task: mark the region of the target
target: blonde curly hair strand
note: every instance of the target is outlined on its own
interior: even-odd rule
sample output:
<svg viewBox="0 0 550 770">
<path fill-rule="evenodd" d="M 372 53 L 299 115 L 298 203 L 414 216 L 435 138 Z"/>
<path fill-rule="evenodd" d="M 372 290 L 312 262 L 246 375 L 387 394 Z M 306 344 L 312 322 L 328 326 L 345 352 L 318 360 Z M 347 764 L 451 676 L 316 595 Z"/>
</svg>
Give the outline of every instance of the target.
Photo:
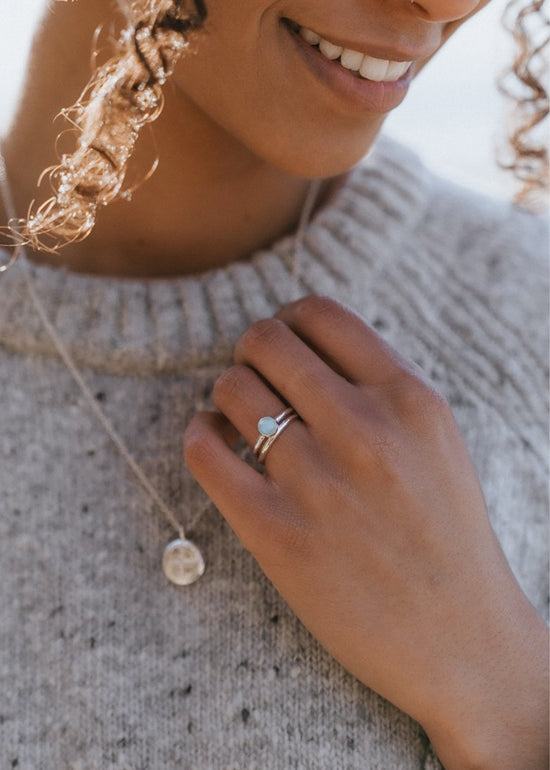
<svg viewBox="0 0 550 770">
<path fill-rule="evenodd" d="M 117 38 L 114 56 L 97 69 L 75 105 L 60 112 L 77 132 L 77 145 L 73 153 L 61 155 L 59 164 L 44 170 L 39 182 L 47 175 L 54 194 L 33 213 L 31 204 L 26 219 L 10 223 L 10 230 L 16 243 L 29 245 L 32 249 L 55 253 L 61 246 L 84 240 L 93 229 L 99 208 L 119 198 L 130 197 L 132 188 L 124 188 L 129 163 L 142 128 L 157 119 L 163 108 L 162 89 L 183 52 L 189 47 L 191 33 L 203 26 L 207 16 L 205 0 L 117 0 L 128 23 Z M 510 0 L 506 9 L 505 24 L 512 31 L 518 50 L 513 66 L 500 81 L 500 88 L 518 104 L 510 137 L 511 159 L 501 161 L 502 167 L 513 170 L 523 184 L 515 200 L 528 208 L 539 208 L 548 187 L 548 151 L 544 142 L 533 140 L 533 131 L 540 127 L 549 112 L 548 95 L 541 81 L 543 53 L 548 43 L 549 23 L 543 13 L 544 0 Z M 534 22 L 541 22 L 542 33 Z"/>
</svg>

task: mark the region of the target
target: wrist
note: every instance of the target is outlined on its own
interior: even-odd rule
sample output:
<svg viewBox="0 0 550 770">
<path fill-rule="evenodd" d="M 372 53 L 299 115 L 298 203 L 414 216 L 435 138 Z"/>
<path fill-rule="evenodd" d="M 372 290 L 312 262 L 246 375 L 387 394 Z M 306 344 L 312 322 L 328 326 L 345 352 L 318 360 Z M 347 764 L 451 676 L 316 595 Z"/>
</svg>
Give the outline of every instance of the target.
<svg viewBox="0 0 550 770">
<path fill-rule="evenodd" d="M 549 728 L 548 629 L 529 604 L 531 610 L 526 624 L 516 623 L 515 632 L 499 642 L 500 656 L 491 656 L 483 670 L 478 670 L 473 678 L 464 677 L 459 683 L 453 676 L 449 680 L 450 686 L 445 688 L 444 704 L 432 718 L 423 723 L 437 754 L 447 770 L 548 770 L 549 746 Z"/>
</svg>

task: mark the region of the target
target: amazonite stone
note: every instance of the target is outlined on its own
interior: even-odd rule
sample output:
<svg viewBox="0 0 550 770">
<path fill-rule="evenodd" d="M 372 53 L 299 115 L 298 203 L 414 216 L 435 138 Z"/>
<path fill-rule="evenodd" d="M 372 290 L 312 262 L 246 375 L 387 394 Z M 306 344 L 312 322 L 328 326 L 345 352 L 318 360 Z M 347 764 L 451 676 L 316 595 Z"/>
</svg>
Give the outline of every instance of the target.
<svg viewBox="0 0 550 770">
<path fill-rule="evenodd" d="M 258 430 L 260 434 L 266 437 L 270 437 L 274 435 L 277 431 L 278 427 L 277 423 L 275 419 L 271 417 L 264 417 L 259 420 L 258 425 Z"/>
</svg>

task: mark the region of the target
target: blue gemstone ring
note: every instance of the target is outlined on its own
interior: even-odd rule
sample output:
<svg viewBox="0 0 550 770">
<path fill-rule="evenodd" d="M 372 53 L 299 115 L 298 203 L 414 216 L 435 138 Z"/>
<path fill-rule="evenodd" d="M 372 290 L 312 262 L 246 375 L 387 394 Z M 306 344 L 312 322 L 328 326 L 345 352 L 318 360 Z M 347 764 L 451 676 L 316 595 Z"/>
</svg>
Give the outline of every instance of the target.
<svg viewBox="0 0 550 770">
<path fill-rule="evenodd" d="M 282 432 L 298 415 L 293 408 L 289 407 L 276 417 L 266 416 L 261 418 L 258 422 L 258 426 L 259 435 L 254 446 L 253 453 L 258 460 L 263 463 L 266 455 L 275 440 Z"/>
</svg>

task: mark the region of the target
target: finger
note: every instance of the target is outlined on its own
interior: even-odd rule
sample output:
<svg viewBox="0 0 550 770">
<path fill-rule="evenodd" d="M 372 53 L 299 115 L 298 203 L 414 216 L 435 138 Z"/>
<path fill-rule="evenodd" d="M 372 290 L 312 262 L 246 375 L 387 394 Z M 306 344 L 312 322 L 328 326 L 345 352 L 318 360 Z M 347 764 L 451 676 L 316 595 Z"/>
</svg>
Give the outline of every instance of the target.
<svg viewBox="0 0 550 770">
<path fill-rule="evenodd" d="M 200 412 L 193 417 L 184 433 L 184 455 L 187 466 L 203 489 L 246 547 L 256 554 L 264 538 L 265 525 L 273 515 L 272 504 L 277 500 L 277 490 L 270 480 L 256 471 L 233 452 L 226 440 L 228 422 L 223 415 L 210 412 Z"/>
<path fill-rule="evenodd" d="M 404 359 L 353 311 L 329 298 L 316 295 L 312 295 L 282 307 L 275 316 L 286 324 L 307 344 L 319 352 L 322 358 L 345 378 L 354 383 L 376 385 L 388 383 L 405 370 L 410 371 L 415 370 L 415 365 Z"/>
<path fill-rule="evenodd" d="M 220 434 L 223 438 L 228 446 L 235 450 L 238 445 L 242 435 L 236 428 L 229 420 L 220 421 Z"/>
<path fill-rule="evenodd" d="M 258 425 L 259 419 L 265 416 L 276 417 L 288 407 L 251 368 L 243 365 L 235 365 L 224 371 L 215 384 L 213 394 L 214 402 L 253 448 L 259 436 Z M 270 474 L 280 481 L 289 482 L 294 478 L 299 484 L 303 483 L 304 464 L 309 466 L 314 456 L 314 442 L 305 425 L 299 420 L 294 420 L 281 433 L 272 444 L 265 458 L 265 464 Z"/>
<path fill-rule="evenodd" d="M 354 388 L 332 369 L 302 340 L 284 323 L 277 319 L 265 319 L 252 325 L 237 342 L 234 353 L 235 362 L 252 367 L 271 384 L 276 391 L 293 407 L 309 426 L 314 427 L 324 421 L 329 413 L 336 414 L 347 390 Z"/>
</svg>

